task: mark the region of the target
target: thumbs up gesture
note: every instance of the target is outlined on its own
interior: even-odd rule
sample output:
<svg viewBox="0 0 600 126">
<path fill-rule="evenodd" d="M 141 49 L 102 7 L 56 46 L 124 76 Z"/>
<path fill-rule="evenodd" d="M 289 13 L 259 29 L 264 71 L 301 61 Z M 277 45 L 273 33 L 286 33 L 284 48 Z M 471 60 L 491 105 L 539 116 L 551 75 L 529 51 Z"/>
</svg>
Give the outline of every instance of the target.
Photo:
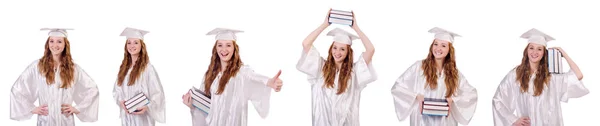
<svg viewBox="0 0 600 126">
<path fill-rule="evenodd" d="M 267 86 L 271 87 L 272 88 L 277 92 L 279 92 L 281 89 L 282 85 L 282 81 L 283 80 L 279 79 L 279 77 L 281 74 L 281 70 L 279 70 L 279 72 L 272 78 L 270 78 L 267 84 Z"/>
</svg>

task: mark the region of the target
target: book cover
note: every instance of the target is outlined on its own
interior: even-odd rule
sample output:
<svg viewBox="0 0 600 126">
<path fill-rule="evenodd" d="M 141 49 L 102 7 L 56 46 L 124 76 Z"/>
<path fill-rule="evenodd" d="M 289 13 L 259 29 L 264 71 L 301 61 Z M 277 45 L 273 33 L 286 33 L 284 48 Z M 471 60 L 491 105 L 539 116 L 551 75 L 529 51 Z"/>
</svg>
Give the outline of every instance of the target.
<svg viewBox="0 0 600 126">
<path fill-rule="evenodd" d="M 194 88 L 190 89 L 190 90 L 192 98 L 192 105 L 196 108 L 207 114 L 208 114 L 211 106 L 211 96 L 204 94 L 206 93 L 202 91 L 195 88 Z"/>
<path fill-rule="evenodd" d="M 445 99 L 426 98 L 425 98 L 422 104 L 422 113 L 423 115 L 434 116 L 447 116 L 448 114 L 448 110 L 450 109 L 448 103 L 446 99 Z"/>
<path fill-rule="evenodd" d="M 347 11 L 341 10 L 332 9 L 330 12 L 329 17 L 329 23 L 333 24 L 337 24 L 344 25 L 352 26 L 353 22 L 353 15 L 351 11 Z"/>
<path fill-rule="evenodd" d="M 141 107 L 145 106 L 150 103 L 147 97 L 143 93 L 142 91 L 126 101 L 125 102 L 125 106 L 129 113 L 136 112 L 137 109 Z"/>
</svg>

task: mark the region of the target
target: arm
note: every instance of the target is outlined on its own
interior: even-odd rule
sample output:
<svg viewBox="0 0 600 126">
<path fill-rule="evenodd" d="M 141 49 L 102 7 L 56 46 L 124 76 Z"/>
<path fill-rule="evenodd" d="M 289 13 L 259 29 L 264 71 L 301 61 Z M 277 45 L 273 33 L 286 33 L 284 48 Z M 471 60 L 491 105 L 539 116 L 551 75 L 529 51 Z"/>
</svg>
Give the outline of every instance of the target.
<svg viewBox="0 0 600 126">
<path fill-rule="evenodd" d="M 16 80 L 11 89 L 10 102 L 10 119 L 15 120 L 26 120 L 30 119 L 33 115 L 32 111 L 37 107 L 33 103 L 38 99 L 37 84 L 36 82 L 38 81 L 35 76 L 39 76 L 39 72 L 37 70 L 37 62 L 32 64 L 22 72 L 18 79 Z"/>
<path fill-rule="evenodd" d="M 246 66 L 242 66 L 239 73 L 237 74 L 242 74 L 244 78 L 242 83 L 245 96 L 247 96 L 247 99 L 251 101 L 254 106 L 255 109 L 262 118 L 266 118 L 269 112 L 270 105 L 270 101 L 271 87 L 268 87 L 267 84 L 270 79 L 266 76 L 257 73 L 253 71 L 250 67 Z"/>
<path fill-rule="evenodd" d="M 150 101 L 150 104 L 148 104 L 148 109 L 147 111 L 149 116 L 153 118 L 156 121 L 161 123 L 165 123 L 166 119 L 165 114 L 165 110 L 166 106 L 164 93 L 162 85 L 159 77 L 156 70 L 155 69 L 152 65 L 148 64 L 148 68 L 146 70 L 147 76 L 146 74 L 147 79 L 148 93 L 148 97 Z"/>
<path fill-rule="evenodd" d="M 573 71 L 577 77 L 578 80 L 581 80 L 583 77 L 583 75 L 578 66 L 570 57 L 561 47 L 555 47 L 555 49 L 558 49 L 561 53 L 563 56 L 567 61 L 572 72 Z"/>
<path fill-rule="evenodd" d="M 326 17 L 324 22 L 316 29 L 307 36 L 303 41 L 303 49 L 305 53 L 309 51 L 313 44 L 313 43 L 319 35 L 323 31 L 330 25 L 328 21 L 329 15 L 329 11 Z"/>
<path fill-rule="evenodd" d="M 460 79 L 459 86 L 456 91 L 454 96 L 452 98 L 453 101 L 451 106 L 450 111 L 455 120 L 460 123 L 464 125 L 468 125 L 468 124 L 474 115 L 474 113 L 476 109 L 478 98 L 477 90 L 469 84 L 465 77 L 461 74 L 460 75 Z"/>
<path fill-rule="evenodd" d="M 515 110 L 517 102 L 515 100 L 517 93 L 520 93 L 516 83 L 515 82 L 516 78 L 513 70 L 503 80 L 499 85 L 493 98 L 492 103 L 493 107 L 493 111 L 494 125 L 497 126 L 507 126 L 511 125 L 519 119 L 516 115 L 512 114 Z"/>
<path fill-rule="evenodd" d="M 76 80 L 74 84 L 73 100 L 77 105 L 73 107 L 79 112 L 76 116 L 83 122 L 94 122 L 98 120 L 99 102 L 99 94 L 97 86 L 93 79 L 89 77 L 89 76 L 83 69 L 76 65 Z"/>
<path fill-rule="evenodd" d="M 364 51 L 363 57 L 368 65 L 371 61 L 375 51 L 374 47 L 370 40 L 366 35 L 359 27 L 357 24 L 356 19 L 357 18 L 353 18 L 353 23 L 352 27 L 358 35 L 362 42 L 365 48 L 365 53 Z M 353 13 L 353 17 L 354 17 L 354 13 L 352 12 Z"/>
<path fill-rule="evenodd" d="M 402 121 L 408 117 L 413 111 L 420 104 L 417 98 L 418 93 L 414 91 L 417 77 L 417 72 L 420 68 L 418 62 L 414 64 L 409 68 L 395 81 L 394 85 L 391 90 L 394 102 L 396 115 L 399 121 Z"/>
</svg>

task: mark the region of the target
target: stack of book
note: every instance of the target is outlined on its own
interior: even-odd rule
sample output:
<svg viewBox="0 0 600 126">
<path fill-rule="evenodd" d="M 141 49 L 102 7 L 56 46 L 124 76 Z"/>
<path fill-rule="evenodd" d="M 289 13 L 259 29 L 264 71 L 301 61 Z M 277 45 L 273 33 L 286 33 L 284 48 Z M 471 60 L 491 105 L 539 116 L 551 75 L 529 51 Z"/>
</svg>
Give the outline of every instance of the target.
<svg viewBox="0 0 600 126">
<path fill-rule="evenodd" d="M 447 116 L 449 111 L 449 107 L 448 102 L 444 99 L 425 98 L 422 104 L 422 113 L 423 115 L 436 116 Z"/>
<path fill-rule="evenodd" d="M 205 92 L 197 89 L 198 88 L 194 88 L 190 89 L 190 90 L 192 98 L 192 105 L 196 108 L 207 114 L 208 114 L 211 106 L 211 96 L 205 94 Z"/>
<path fill-rule="evenodd" d="M 332 9 L 330 12 L 328 21 L 329 21 L 330 25 L 331 23 L 338 24 L 352 26 L 353 22 L 353 16 L 352 12 L 349 11 L 339 10 Z"/>
<path fill-rule="evenodd" d="M 137 112 L 136 110 L 141 107 L 145 106 L 150 103 L 147 97 L 143 93 L 142 91 L 126 101 L 125 102 L 126 109 L 127 109 L 129 113 L 136 112 Z"/>
<path fill-rule="evenodd" d="M 550 73 L 554 74 L 558 74 L 563 73 L 562 59 L 562 55 L 559 50 L 551 48 L 552 49 L 548 49 L 548 69 Z"/>
</svg>

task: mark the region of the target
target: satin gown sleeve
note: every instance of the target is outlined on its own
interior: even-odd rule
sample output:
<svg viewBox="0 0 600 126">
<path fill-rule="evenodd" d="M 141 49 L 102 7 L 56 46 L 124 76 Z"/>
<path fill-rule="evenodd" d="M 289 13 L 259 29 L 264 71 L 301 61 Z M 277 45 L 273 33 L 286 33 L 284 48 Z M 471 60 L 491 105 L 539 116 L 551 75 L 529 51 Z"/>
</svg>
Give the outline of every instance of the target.
<svg viewBox="0 0 600 126">
<path fill-rule="evenodd" d="M 354 71 L 356 74 L 356 76 L 358 83 L 359 90 L 361 90 L 365 88 L 368 84 L 373 82 L 377 80 L 377 75 L 371 61 L 368 65 L 363 56 L 363 54 L 365 53 L 361 54 L 360 59 L 355 63 L 354 64 Z"/>
<path fill-rule="evenodd" d="M 243 66 L 240 73 L 237 74 L 243 74 L 244 80 L 243 78 L 244 95 L 248 98 L 246 99 L 250 100 L 253 105 L 255 109 L 262 118 L 266 118 L 269 112 L 270 102 L 271 88 L 266 85 L 269 79 L 269 77 L 262 75 L 259 74 L 255 72 L 248 66 Z"/>
<path fill-rule="evenodd" d="M 147 111 L 148 115 L 156 121 L 160 123 L 165 123 L 166 119 L 165 114 L 166 105 L 165 101 L 165 97 L 162 85 L 160 79 L 154 66 L 150 65 L 146 70 L 147 74 L 146 76 L 148 80 L 147 82 L 148 90 L 148 95 L 150 102 L 150 104 L 148 104 L 148 109 Z"/>
<path fill-rule="evenodd" d="M 297 63 L 296 68 L 303 73 L 304 73 L 308 76 L 308 80 L 311 81 L 311 84 L 315 84 L 318 78 L 319 78 L 323 75 L 319 74 L 321 73 L 322 67 L 325 62 L 325 60 L 321 57 L 319 53 L 313 45 L 310 50 L 307 52 L 303 52 L 301 56 L 301 57 Z"/>
<path fill-rule="evenodd" d="M 93 80 L 83 69 L 76 65 L 76 72 L 77 72 L 75 84 L 73 85 L 74 87 L 73 101 L 75 102 L 76 106 L 73 106 L 80 112 L 77 116 L 81 122 L 94 122 L 98 120 L 99 102 L 99 92 L 96 84 Z"/>
<path fill-rule="evenodd" d="M 516 82 L 516 77 L 514 70 L 504 77 L 504 78 L 497 88 L 497 89 L 492 101 L 493 107 L 493 114 L 494 122 L 495 126 L 508 126 L 513 124 L 518 118 L 514 113 L 516 108 L 516 97 L 520 92 L 520 88 Z"/>
<path fill-rule="evenodd" d="M 451 104 L 450 113 L 453 118 L 459 123 L 464 125 L 468 125 L 468 124 L 474 115 L 477 105 L 478 97 L 477 90 L 469 84 L 466 78 L 466 77 L 461 74 L 460 75 L 459 86 L 456 91 L 454 96 L 452 96 L 453 104 Z"/>
<path fill-rule="evenodd" d="M 200 110 L 192 106 L 192 108 L 190 108 L 190 112 L 192 116 L 192 125 L 195 126 L 208 126 L 206 119 L 206 118 L 208 115 Z M 199 90 L 203 92 L 205 91 L 204 88 L 205 85 L 203 81 L 204 78 L 201 80 L 202 82 L 198 88 Z"/>
<path fill-rule="evenodd" d="M 589 90 L 584 86 L 582 81 L 578 79 L 576 75 L 573 71 L 569 71 L 569 72 L 562 74 L 553 74 L 554 77 L 552 78 L 553 84 L 556 84 L 557 88 L 555 88 L 555 90 L 559 96 L 558 97 L 561 101 L 567 103 L 570 98 L 578 98 L 588 94 Z"/>
<path fill-rule="evenodd" d="M 418 61 L 410 67 L 396 80 L 394 85 L 391 90 L 392 96 L 393 96 L 396 114 L 399 121 L 402 121 L 408 117 L 413 111 L 413 109 L 416 109 L 419 104 L 416 98 L 418 94 L 413 91 L 417 88 L 415 86 L 417 82 L 418 76 L 418 72 L 421 68 L 420 67 L 420 61 Z M 418 88 L 423 88 L 422 86 Z"/>
<path fill-rule="evenodd" d="M 38 85 L 36 81 L 41 77 L 38 70 L 37 65 L 37 61 L 28 66 L 21 74 L 17 80 L 16 80 L 11 89 L 10 102 L 10 119 L 15 120 L 27 120 L 29 119 L 34 115 L 30 112 L 36 107 L 34 104 L 38 97 L 37 87 Z"/>
</svg>

